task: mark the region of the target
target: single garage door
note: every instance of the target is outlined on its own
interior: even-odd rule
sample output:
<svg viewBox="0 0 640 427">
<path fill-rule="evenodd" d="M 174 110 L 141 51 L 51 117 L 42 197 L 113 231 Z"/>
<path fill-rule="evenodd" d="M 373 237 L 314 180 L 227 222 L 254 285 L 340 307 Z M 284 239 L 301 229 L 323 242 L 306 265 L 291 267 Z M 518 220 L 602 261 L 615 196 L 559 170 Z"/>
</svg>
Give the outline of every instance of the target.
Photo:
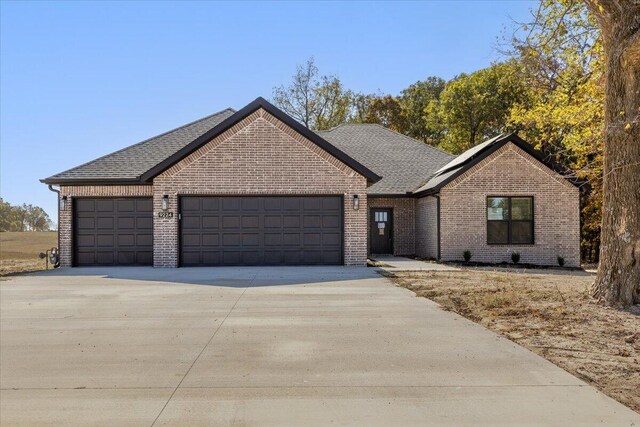
<svg viewBox="0 0 640 427">
<path fill-rule="evenodd" d="M 78 266 L 94 266 L 117 265 L 121 266 L 138 265 L 153 265 L 153 207 L 151 198 L 79 198 L 74 200 L 74 264 Z"/>
<path fill-rule="evenodd" d="M 180 197 L 181 217 L 181 266 L 253 265 L 342 265 L 343 241 L 343 205 L 341 196 L 317 197 Z"/>
</svg>

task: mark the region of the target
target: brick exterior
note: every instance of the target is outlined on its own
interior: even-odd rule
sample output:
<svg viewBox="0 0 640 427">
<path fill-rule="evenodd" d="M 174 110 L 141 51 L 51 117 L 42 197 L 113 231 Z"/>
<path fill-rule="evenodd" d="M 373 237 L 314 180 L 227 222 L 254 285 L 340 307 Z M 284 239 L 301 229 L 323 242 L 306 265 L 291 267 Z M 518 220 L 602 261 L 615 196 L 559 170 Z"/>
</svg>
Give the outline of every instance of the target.
<svg viewBox="0 0 640 427">
<path fill-rule="evenodd" d="M 416 223 L 415 227 L 416 251 L 417 256 L 433 259 L 438 259 L 438 234 L 437 217 L 438 213 L 437 200 L 435 197 L 429 196 L 420 198 L 416 200 Z"/>
<path fill-rule="evenodd" d="M 72 217 L 74 198 L 81 197 L 118 197 L 149 196 L 153 196 L 153 188 L 149 185 L 137 185 L 117 186 L 61 186 L 60 191 L 60 198 L 67 195 L 67 203 L 64 211 L 59 211 L 59 234 L 60 266 L 69 268 L 72 264 Z"/>
<path fill-rule="evenodd" d="M 265 111 L 260 109 L 229 129 L 158 176 L 154 180 L 154 211 L 160 211 L 162 196 L 169 195 L 169 210 L 177 213 L 178 195 L 344 195 L 344 262 L 348 265 L 362 265 L 366 264 L 367 238 L 367 214 L 366 179 Z M 154 215 L 154 267 L 176 267 L 178 263 L 178 218 L 161 219 Z M 353 210 L 352 195 L 359 195 L 361 209 Z"/>
<path fill-rule="evenodd" d="M 576 267 L 580 265 L 579 245 L 580 241 L 579 192 L 577 188 L 513 144 L 509 143 L 442 188 L 440 192 L 441 206 L 440 216 L 441 226 L 441 260 L 462 260 L 464 250 L 471 250 L 474 262 L 511 262 L 511 252 L 520 252 L 520 262 L 542 265 L 557 265 L 557 256 L 564 256 L 567 266 Z M 534 245 L 488 245 L 486 229 L 486 196 L 515 196 L 534 196 Z"/>
<path fill-rule="evenodd" d="M 368 199 L 369 208 L 377 207 L 378 208 L 393 208 L 393 213 L 392 217 L 393 223 L 393 255 L 411 255 L 415 254 L 415 198 L 377 198 L 370 195 Z"/>
<path fill-rule="evenodd" d="M 436 259 L 438 254 L 437 201 L 436 197 L 410 198 L 366 197 L 366 179 L 261 108 L 156 177 L 152 185 L 104 186 L 61 186 L 60 196 L 67 196 L 67 208 L 59 214 L 59 230 L 61 266 L 72 265 L 72 211 L 75 197 L 128 197 L 152 196 L 154 200 L 154 267 L 178 267 L 178 215 L 171 219 L 159 218 L 163 194 L 169 195 L 169 210 L 178 213 L 178 195 L 342 195 L 344 199 L 344 262 L 348 265 L 364 265 L 368 251 L 369 207 L 393 208 L 393 255 L 414 255 Z M 574 186 L 513 144 L 507 144 L 440 190 L 440 248 L 442 260 L 461 260 L 464 250 L 471 250 L 474 261 L 485 262 L 510 261 L 511 252 L 519 251 L 523 263 L 555 265 L 557 256 L 564 256 L 567 266 L 579 266 L 579 191 Z M 486 240 L 486 196 L 534 196 L 534 245 L 487 245 Z M 353 195 L 359 195 L 361 209 L 353 210 Z"/>
</svg>

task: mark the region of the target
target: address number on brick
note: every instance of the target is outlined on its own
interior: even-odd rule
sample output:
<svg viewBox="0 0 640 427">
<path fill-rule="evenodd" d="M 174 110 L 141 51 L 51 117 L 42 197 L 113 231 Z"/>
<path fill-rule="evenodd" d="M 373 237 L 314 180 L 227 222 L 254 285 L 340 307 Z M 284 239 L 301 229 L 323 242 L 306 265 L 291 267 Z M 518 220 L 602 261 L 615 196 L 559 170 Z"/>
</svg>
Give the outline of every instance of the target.
<svg viewBox="0 0 640 427">
<path fill-rule="evenodd" d="M 174 214 L 173 212 L 159 212 L 158 215 L 159 218 L 173 218 Z"/>
</svg>

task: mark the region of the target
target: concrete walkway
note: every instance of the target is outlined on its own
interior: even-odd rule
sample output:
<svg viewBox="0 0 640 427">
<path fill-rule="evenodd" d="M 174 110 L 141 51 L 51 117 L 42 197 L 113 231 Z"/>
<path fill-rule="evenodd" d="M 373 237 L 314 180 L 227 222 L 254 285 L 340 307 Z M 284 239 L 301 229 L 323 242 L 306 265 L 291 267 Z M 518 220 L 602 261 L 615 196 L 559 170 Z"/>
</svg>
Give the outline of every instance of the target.
<svg viewBox="0 0 640 427">
<path fill-rule="evenodd" d="M 59 425 L 148 426 L 275 425 L 361 425 L 365 426 L 482 425 L 640 425 L 640 416 L 529 351 L 402 288 L 396 287 L 371 268 L 301 268 L 184 269 L 176 270 L 142 268 L 61 270 L 0 280 L 0 424 L 10 426 Z"/>
<path fill-rule="evenodd" d="M 404 257 L 389 255 L 376 255 L 371 258 L 383 264 L 379 268 L 388 271 L 457 271 L 460 269 L 432 261 L 425 261 Z"/>
</svg>

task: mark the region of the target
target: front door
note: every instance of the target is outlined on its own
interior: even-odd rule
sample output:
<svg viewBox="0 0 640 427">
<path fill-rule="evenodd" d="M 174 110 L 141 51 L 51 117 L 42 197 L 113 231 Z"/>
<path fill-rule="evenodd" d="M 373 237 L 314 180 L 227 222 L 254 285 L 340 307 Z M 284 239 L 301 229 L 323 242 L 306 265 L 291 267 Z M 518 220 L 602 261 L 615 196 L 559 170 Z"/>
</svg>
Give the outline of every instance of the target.
<svg viewBox="0 0 640 427">
<path fill-rule="evenodd" d="M 375 254 L 393 254 L 392 229 L 392 209 L 388 208 L 372 208 L 370 218 L 370 253 Z"/>
</svg>

